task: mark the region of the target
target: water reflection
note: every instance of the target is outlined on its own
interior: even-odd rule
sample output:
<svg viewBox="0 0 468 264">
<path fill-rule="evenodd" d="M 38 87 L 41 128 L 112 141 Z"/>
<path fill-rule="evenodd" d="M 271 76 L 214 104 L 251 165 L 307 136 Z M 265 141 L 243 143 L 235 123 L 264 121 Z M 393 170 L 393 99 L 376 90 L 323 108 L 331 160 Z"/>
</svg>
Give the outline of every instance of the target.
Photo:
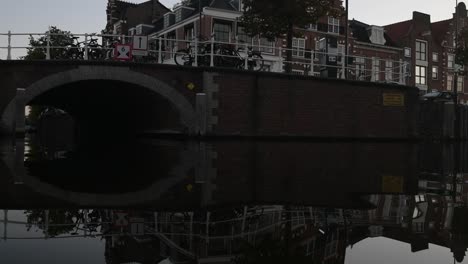
<svg viewBox="0 0 468 264">
<path fill-rule="evenodd" d="M 429 244 L 441 246 L 448 253 L 446 261 L 464 262 L 468 243 L 468 210 L 466 206 L 468 190 L 467 158 L 465 146 L 431 144 L 323 143 L 301 142 L 195 142 L 143 139 L 136 142 L 72 146 L 68 149 L 43 147 L 31 140 L 0 144 L 0 207 L 5 209 L 0 215 L 0 235 L 6 243 L 0 245 L 0 254 L 28 243 L 43 245 L 52 241 L 82 241 L 78 247 L 84 248 L 88 263 L 155 263 L 365 263 L 366 257 L 378 254 L 375 250 L 362 250 L 360 261 L 347 258 L 372 239 L 379 238 L 390 241 L 383 251 L 405 244 L 398 252 L 436 252 Z M 58 252 L 69 250 L 70 244 L 60 242 L 54 245 Z M 434 260 L 420 259 L 415 263 L 439 263 Z M 19 256 L 8 256 L 7 262 L 18 262 Z M 69 263 L 78 261 L 62 254 Z M 33 256 L 40 251 L 31 250 Z"/>
<path fill-rule="evenodd" d="M 16 221 L 8 220 L 9 211 L 5 211 L 2 220 L 5 226 L 3 237 L 5 241 L 23 239 L 103 239 L 105 243 L 105 256 L 107 263 L 158 263 L 166 259 L 173 263 L 293 263 L 344 263 L 349 246 L 355 245 L 369 238 L 381 237 L 388 238 L 410 245 L 412 253 L 428 249 L 429 243 L 441 246 L 451 251 L 456 262 L 463 262 L 468 245 L 468 229 L 466 225 L 468 210 L 465 206 L 454 204 L 448 197 L 437 196 L 437 203 L 434 196 L 420 195 L 371 195 L 368 200 L 375 203 L 375 209 L 368 210 L 336 209 L 312 207 L 282 206 L 249 206 L 225 208 L 202 211 L 182 211 L 178 212 L 93 209 L 67 210 L 28 210 L 23 212 L 24 220 Z M 24 226 L 25 231 L 36 230 L 36 232 L 23 232 L 21 237 L 9 231 L 11 225 L 16 226 Z"/>
</svg>

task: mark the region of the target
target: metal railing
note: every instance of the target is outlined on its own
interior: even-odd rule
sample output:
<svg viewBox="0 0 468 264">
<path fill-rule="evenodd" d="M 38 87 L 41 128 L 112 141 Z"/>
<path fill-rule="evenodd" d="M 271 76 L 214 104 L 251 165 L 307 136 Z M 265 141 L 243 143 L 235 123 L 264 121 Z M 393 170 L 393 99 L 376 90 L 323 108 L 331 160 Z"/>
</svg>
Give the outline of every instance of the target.
<svg viewBox="0 0 468 264">
<path fill-rule="evenodd" d="M 217 41 L 213 34 L 209 39 L 205 40 L 194 38 L 187 40 L 160 37 L 150 38 L 147 52 L 145 56 L 134 55 L 131 61 L 136 62 L 167 64 L 181 64 L 185 66 L 223 67 L 274 72 L 285 72 L 286 66 L 289 64 L 293 74 L 306 75 L 379 82 L 389 82 L 405 84 L 410 76 L 409 63 L 402 60 L 383 59 L 376 57 L 368 57 L 352 55 L 345 56 L 344 51 L 333 53 L 302 48 L 287 49 L 273 45 L 261 45 L 257 42 L 245 43 L 235 39 L 231 41 Z M 0 51 L 6 50 L 6 60 L 24 59 L 25 50 L 38 49 L 44 52 L 46 60 L 62 59 L 85 60 L 117 60 L 114 56 L 114 49 L 117 44 L 131 44 L 134 36 L 92 33 L 78 34 L 35 33 L 13 33 L 9 31 L 5 33 L 0 33 Z M 14 38 L 29 37 L 37 36 L 45 38 L 45 45 L 33 47 L 22 45 L 17 46 L 13 45 Z M 74 37 L 75 43 L 69 43 L 65 46 L 53 46 L 54 40 L 56 36 Z M 65 55 L 72 55 L 67 58 L 51 56 L 60 51 L 68 51 Z M 292 52 L 292 60 L 288 61 L 286 57 L 287 52 Z M 17 51 L 24 56 L 13 56 Z"/>
</svg>

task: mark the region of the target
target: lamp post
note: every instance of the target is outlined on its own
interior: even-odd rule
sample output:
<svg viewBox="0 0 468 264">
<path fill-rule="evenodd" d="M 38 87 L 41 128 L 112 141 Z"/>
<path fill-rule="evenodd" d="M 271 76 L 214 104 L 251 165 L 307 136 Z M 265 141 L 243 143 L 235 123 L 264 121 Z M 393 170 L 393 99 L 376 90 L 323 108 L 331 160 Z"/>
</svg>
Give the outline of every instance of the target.
<svg viewBox="0 0 468 264">
<path fill-rule="evenodd" d="M 349 39 L 348 34 L 349 34 L 348 30 L 349 26 L 349 9 L 348 0 L 346 0 L 345 5 L 345 46 L 344 52 L 345 52 L 344 60 L 345 70 L 345 79 L 348 79 L 348 45 Z"/>
</svg>

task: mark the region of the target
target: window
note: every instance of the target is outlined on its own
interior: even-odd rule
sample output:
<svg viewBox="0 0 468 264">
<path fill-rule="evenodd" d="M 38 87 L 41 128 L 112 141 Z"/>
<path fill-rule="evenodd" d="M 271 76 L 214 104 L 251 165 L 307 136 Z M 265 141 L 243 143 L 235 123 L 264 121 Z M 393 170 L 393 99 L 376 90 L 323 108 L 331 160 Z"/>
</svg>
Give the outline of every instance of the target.
<svg viewBox="0 0 468 264">
<path fill-rule="evenodd" d="M 458 92 L 462 92 L 463 90 L 464 80 L 463 76 L 458 76 L 457 86 L 457 90 Z"/>
<path fill-rule="evenodd" d="M 404 56 L 407 57 L 411 57 L 411 48 L 405 47 L 404 50 Z"/>
<path fill-rule="evenodd" d="M 365 76 L 365 58 L 363 57 L 357 57 L 355 58 L 356 72 L 356 79 L 359 80 L 364 80 Z"/>
<path fill-rule="evenodd" d="M 311 24 L 309 24 L 307 28 L 307 29 L 312 30 L 317 30 L 317 24 L 315 23 Z"/>
<path fill-rule="evenodd" d="M 243 44 L 248 43 L 246 44 L 252 45 L 254 50 L 256 51 L 260 51 L 263 53 L 270 53 L 270 54 L 274 53 L 274 47 L 275 43 L 274 41 L 270 41 L 266 38 L 260 37 L 260 38 L 257 36 L 252 38 L 245 32 L 245 28 L 241 26 L 238 26 L 237 31 L 237 39 L 238 43 Z"/>
<path fill-rule="evenodd" d="M 422 66 L 416 66 L 415 71 L 415 81 L 417 85 L 426 85 L 426 67 Z"/>
<path fill-rule="evenodd" d="M 433 66 L 432 69 L 432 79 L 434 80 L 438 80 L 438 68 L 437 66 Z"/>
<path fill-rule="evenodd" d="M 385 70 L 385 80 L 390 81 L 394 80 L 393 79 L 393 62 L 391 61 L 386 61 L 385 64 L 386 65 Z"/>
<path fill-rule="evenodd" d="M 380 60 L 377 58 L 373 58 L 373 77 L 374 81 L 379 81 L 380 79 Z"/>
<path fill-rule="evenodd" d="M 293 52 L 293 56 L 298 57 L 304 57 L 305 53 L 304 51 L 305 49 L 305 39 L 303 38 L 293 38 L 293 44 L 292 42 Z"/>
<path fill-rule="evenodd" d="M 438 62 L 438 53 L 434 53 L 436 52 L 432 53 L 432 61 L 434 62 Z"/>
<path fill-rule="evenodd" d="M 449 74 L 447 76 L 447 90 L 449 91 L 453 91 L 453 84 L 454 80 L 453 75 Z"/>
<path fill-rule="evenodd" d="M 251 44 L 253 42 L 253 38 L 247 35 L 246 31 L 245 33 L 245 28 L 241 26 L 238 26 L 237 31 L 237 38 L 239 43 L 246 43 Z"/>
<path fill-rule="evenodd" d="M 427 59 L 427 42 L 423 41 L 416 40 L 416 60 L 426 61 Z"/>
<path fill-rule="evenodd" d="M 263 53 L 270 53 L 270 54 L 274 53 L 274 46 L 275 42 L 274 41 L 270 41 L 266 38 L 261 38 L 259 39 L 260 51 Z"/>
<path fill-rule="evenodd" d="M 175 16 L 175 21 L 176 23 L 181 21 L 182 19 L 182 8 L 177 9 L 175 12 L 174 10 Z"/>
<path fill-rule="evenodd" d="M 334 33 L 339 34 L 340 22 L 340 20 L 332 17 L 328 17 L 328 32 L 330 33 Z"/>
<path fill-rule="evenodd" d="M 231 29 L 231 25 L 232 24 L 228 23 L 215 22 L 213 26 L 213 30 L 215 41 L 230 43 Z"/>
<path fill-rule="evenodd" d="M 194 28 L 192 27 L 188 28 L 185 28 L 185 34 L 184 39 L 187 40 L 191 41 L 192 40 L 196 37 L 195 36 Z"/>
<path fill-rule="evenodd" d="M 425 195 L 416 195 L 415 197 L 415 201 L 416 203 L 425 202 Z"/>
<path fill-rule="evenodd" d="M 454 55 L 452 54 L 448 54 L 448 58 L 447 67 L 450 69 L 454 68 L 455 64 L 454 66 Z"/>
</svg>

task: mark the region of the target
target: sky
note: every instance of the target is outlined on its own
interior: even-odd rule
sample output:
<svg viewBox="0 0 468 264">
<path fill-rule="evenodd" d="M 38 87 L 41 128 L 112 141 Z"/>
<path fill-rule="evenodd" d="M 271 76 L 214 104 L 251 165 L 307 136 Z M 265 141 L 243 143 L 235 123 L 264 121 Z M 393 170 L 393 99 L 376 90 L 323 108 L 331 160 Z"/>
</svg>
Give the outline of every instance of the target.
<svg viewBox="0 0 468 264">
<path fill-rule="evenodd" d="M 61 29 L 77 33 L 88 33 L 99 32 L 104 28 L 106 21 L 106 8 L 107 0 L 0 0 L 2 4 L 0 7 L 0 33 L 7 33 L 9 29 L 14 33 L 39 33 L 47 31 L 48 26 L 57 26 Z M 432 22 L 450 18 L 455 9 L 456 0 L 349 0 L 349 19 L 354 18 L 368 24 L 379 25 L 385 25 L 401 21 L 411 19 L 413 11 L 417 11 L 430 14 Z M 27 36 L 23 37 L 15 37 L 13 40 L 13 45 L 20 46 L 27 42 Z M 170 8 L 180 0 L 159 0 L 164 4 Z M 0 36 L 0 47 L 6 47 L 6 36 Z M 5 49 L 0 49 L 0 59 L 5 59 Z M 145 0 L 126 0 L 137 3 L 145 2 Z"/>
</svg>

